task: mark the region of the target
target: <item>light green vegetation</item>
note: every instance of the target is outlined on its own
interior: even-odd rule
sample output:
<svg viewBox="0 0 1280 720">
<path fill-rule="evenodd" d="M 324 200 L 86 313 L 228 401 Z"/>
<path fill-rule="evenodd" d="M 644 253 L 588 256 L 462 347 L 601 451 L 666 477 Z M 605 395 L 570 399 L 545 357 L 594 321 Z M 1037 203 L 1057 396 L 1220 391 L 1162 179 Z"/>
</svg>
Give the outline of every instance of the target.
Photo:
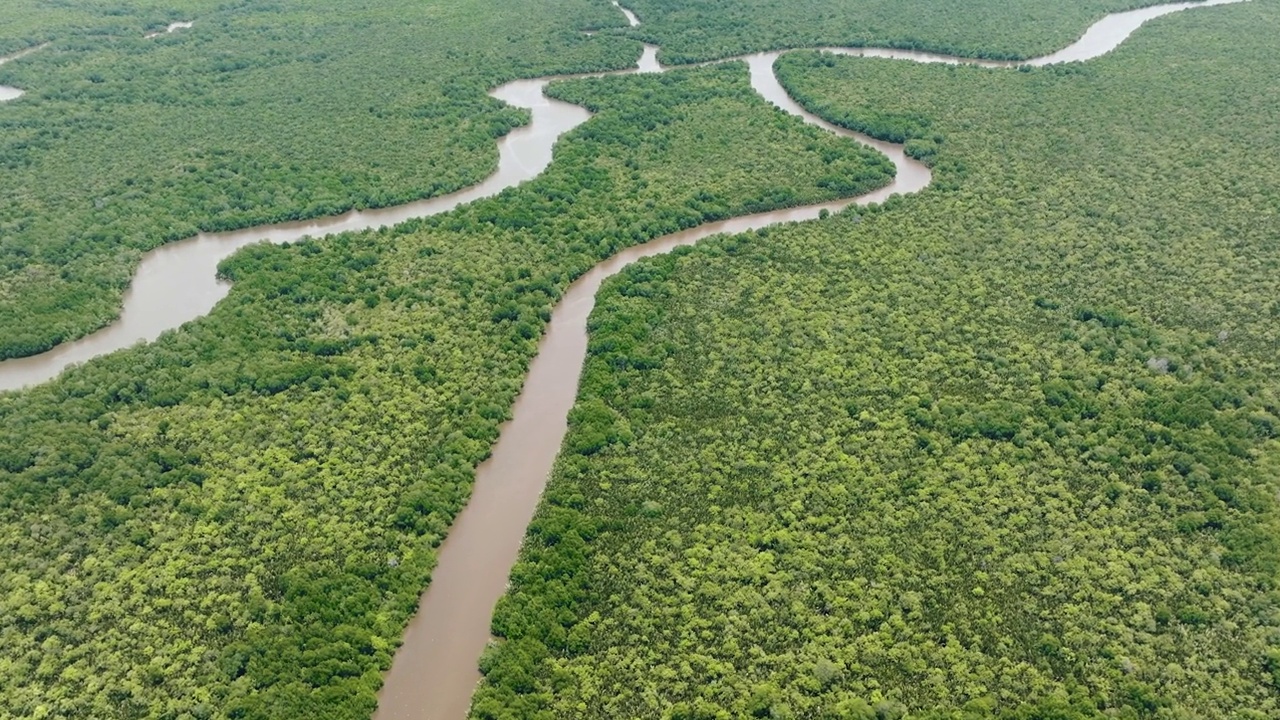
<svg viewBox="0 0 1280 720">
<path fill-rule="evenodd" d="M 612 78 L 552 85 L 552 94 L 596 109 L 599 115 L 561 140 L 552 168 L 535 181 L 455 212 L 376 233 L 351 234 L 287 247 L 257 246 L 235 255 L 222 269 L 237 285 L 211 315 L 151 344 L 103 357 L 28 392 L 0 395 L 0 705 L 0 717 L 257 718 L 366 718 L 397 641 L 434 564 L 434 550 L 468 495 L 475 465 L 486 456 L 523 377 L 550 308 L 572 278 L 621 247 L 720 217 L 865 191 L 886 182 L 893 169 L 884 158 L 821 132 L 765 104 L 750 88 L 744 66 L 735 64 L 656 76 Z"/>
<path fill-rule="evenodd" d="M 525 114 L 485 95 L 487 89 L 512 78 L 629 66 L 641 52 L 637 42 L 603 36 L 588 39 L 579 30 L 623 23 L 621 15 L 607 4 L 585 0 L 529 0 L 501 5 L 473 0 L 430 3 L 390 0 L 366 4 L 327 0 L 301 3 L 187 3 L 181 11 L 68 10 L 0 16 L 0 49 L 52 39 L 49 47 L 0 68 L 0 82 L 26 89 L 23 99 L 0 105 L 0 357 L 30 355 L 110 322 L 143 251 L 205 230 L 221 230 L 396 204 L 474 184 L 497 167 L 495 139 L 528 119 Z M 146 41 L 142 33 L 172 19 L 194 20 L 195 27 Z M 31 37 L 37 18 L 49 22 L 51 31 Z"/>
<path fill-rule="evenodd" d="M 493 626 L 505 640 L 486 655 L 476 718 L 819 718 L 1258 719 L 1280 716 L 1280 367 L 1280 170 L 1280 86 L 1273 81 L 1280 4 L 1257 2 L 1164 18 L 1141 30 L 1115 53 L 1084 65 L 1014 72 L 792 53 L 780 61 L 781 80 L 811 110 L 879 136 L 908 138 L 935 165 L 935 187 L 869 211 L 717 241 L 637 265 L 606 285 L 592 319 L 590 356 L 565 448 Z"/>
<path fill-rule="evenodd" d="M 138 36 L 164 29 L 172 21 L 189 21 L 193 17 L 216 9 L 221 3 L 204 0 L 130 0 L 127 6 L 114 0 L 76 0 L 72 2 L 50 2 L 39 0 L 7 0 L 0 21 L 0 56 L 61 37 L 82 34 L 106 33 Z"/>
<path fill-rule="evenodd" d="M 1159 4 L 1161 0 L 1073 0 L 1069 2 L 1045 2 L 1041 0 L 1009 0 L 1005 2 L 958 2 L 954 0 L 915 0 L 909 4 L 893 0 L 631 0 L 623 4 L 635 10 L 644 24 L 628 34 L 662 45 L 663 61 L 679 63 L 785 48 L 811 48 L 829 46 L 891 47 L 997 59 L 1023 59 L 1046 54 L 1073 42 L 1093 22 L 1112 12 Z"/>
</svg>

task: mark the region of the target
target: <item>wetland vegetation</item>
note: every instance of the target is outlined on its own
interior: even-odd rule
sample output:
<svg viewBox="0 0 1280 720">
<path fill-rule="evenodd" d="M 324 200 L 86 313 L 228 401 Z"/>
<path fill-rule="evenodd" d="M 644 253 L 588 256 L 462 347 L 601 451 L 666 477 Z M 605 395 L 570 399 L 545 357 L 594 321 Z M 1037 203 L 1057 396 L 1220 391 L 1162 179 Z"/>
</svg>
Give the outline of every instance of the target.
<svg viewBox="0 0 1280 720">
<path fill-rule="evenodd" d="M 590 354 L 568 440 L 492 629 L 504 638 L 482 661 L 487 677 L 472 712 L 477 718 L 1095 718 L 1260 718 L 1280 713 L 1280 516 L 1277 512 L 1280 410 L 1276 368 L 1280 178 L 1269 159 L 1280 152 L 1274 117 L 1280 94 L 1266 86 L 1278 7 L 1254 3 L 1154 22 L 1113 54 L 1086 64 L 1011 72 L 794 53 L 781 58 L 778 77 L 802 104 L 840 124 L 912 145 L 934 165 L 935 184 L 917 196 L 807 224 L 719 240 L 637 264 L 606 285 L 592 318 Z"/>
<path fill-rule="evenodd" d="M 0 68 L 0 82 L 27 90 L 21 100 L 0 106 L 0 358 L 34 355 L 110 322 L 143 251 L 193 234 L 338 213 L 354 208 L 382 207 L 455 190 L 481 180 L 496 167 L 495 138 L 528 120 L 526 114 L 486 96 L 486 90 L 510 78 L 627 67 L 639 52 L 639 43 L 609 37 L 587 38 L 578 29 L 622 23 L 616 9 L 584 0 L 535 0 L 505 13 L 473 0 L 444 3 L 425 13 L 420 3 L 395 0 L 357 6 L 343 0 L 314 3 L 189 3 L 182 12 L 110 14 L 110 24 L 75 30 L 86 10 L 66 13 L 69 26 L 34 35 L 23 23 L 9 31 L 0 20 L 0 37 L 17 34 L 4 48 L 50 41 L 49 47 Z M 174 19 L 198 20 L 190 29 L 148 40 L 143 34 Z M 29 24 L 45 15 L 32 11 Z"/>
<path fill-rule="evenodd" d="M 495 626 L 473 715 L 482 718 L 1160 718 L 1260 718 L 1280 713 L 1277 323 L 1279 96 L 1270 73 L 1280 10 L 1268 0 L 1156 22 L 1111 56 L 1082 65 L 1002 72 L 790 53 L 777 72 L 795 99 L 834 122 L 902 143 L 935 168 L 935 185 L 919 197 L 719 241 L 642 263 L 607 285 L 591 325 L 591 352 L 569 438 Z M 661 75 L 564 82 L 548 92 L 599 113 L 563 140 L 547 173 L 500 196 L 392 229 L 241 251 L 219 269 L 237 286 L 209 317 L 0 400 L 0 717 L 366 718 L 405 623 L 518 389 L 551 308 L 572 279 L 618 249 L 709 220 L 860 193 L 890 180 L 886 160 L 768 107 L 751 91 L 740 63 Z M 0 82 L 28 92 L 0 110 L 0 357 L 30 354 L 108 322 L 142 251 L 196 232 L 389 204 L 470 185 L 495 167 L 493 139 L 526 119 L 483 93 L 508 78 L 629 66 L 642 38 L 663 43 L 669 60 L 715 58 L 750 49 L 864 42 L 990 57 L 1024 57 L 1058 48 L 1119 2 L 954 4 L 635 2 L 644 25 L 631 31 L 608 3 L 573 0 L 324 3 L 90 2 L 54 6 L 15 0 L 0 23 L 0 55 L 48 41 L 48 48 L 0 68 Z M 145 41 L 142 36 L 182 19 L 195 27 Z"/>
<path fill-rule="evenodd" d="M 26 392 L 0 395 L 0 521 L 6 551 L 0 591 L 3 716 L 101 716 L 365 717 L 373 710 L 374 692 L 434 562 L 434 551 L 468 494 L 474 466 L 486 456 L 519 386 L 549 309 L 571 279 L 622 247 L 713 219 L 855 193 L 888 182 L 892 168 L 879 155 L 828 135 L 767 105 L 751 89 L 741 63 L 664 75 L 577 81 L 551 87 L 551 93 L 600 113 L 561 142 L 555 164 L 538 180 L 452 213 L 390 229 L 280 247 L 250 247 L 223 264 L 236 289 L 209 317 L 153 344 L 109 355 Z"/>
</svg>

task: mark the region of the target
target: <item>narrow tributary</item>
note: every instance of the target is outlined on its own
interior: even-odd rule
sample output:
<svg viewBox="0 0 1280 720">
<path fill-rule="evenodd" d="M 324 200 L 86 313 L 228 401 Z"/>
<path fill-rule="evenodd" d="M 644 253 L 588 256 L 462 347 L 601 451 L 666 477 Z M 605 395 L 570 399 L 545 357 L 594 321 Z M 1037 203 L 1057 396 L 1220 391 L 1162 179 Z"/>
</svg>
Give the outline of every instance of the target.
<svg viewBox="0 0 1280 720">
<path fill-rule="evenodd" d="M 145 34 L 143 39 L 153 39 L 165 34 L 169 34 L 181 29 L 186 29 L 194 26 L 193 22 L 180 22 L 169 23 L 165 30 Z M 46 47 L 48 43 L 28 48 L 8 56 L 0 57 L 0 65 L 16 60 Z M 0 85 L 0 102 L 13 100 L 23 95 L 24 91 L 16 87 Z"/>
<path fill-rule="evenodd" d="M 161 36 L 165 34 L 170 34 L 182 29 L 188 29 L 194 27 L 194 22 L 190 21 L 177 21 L 169 24 L 164 30 L 152 32 L 144 35 L 144 39 L 153 39 Z"/>
</svg>

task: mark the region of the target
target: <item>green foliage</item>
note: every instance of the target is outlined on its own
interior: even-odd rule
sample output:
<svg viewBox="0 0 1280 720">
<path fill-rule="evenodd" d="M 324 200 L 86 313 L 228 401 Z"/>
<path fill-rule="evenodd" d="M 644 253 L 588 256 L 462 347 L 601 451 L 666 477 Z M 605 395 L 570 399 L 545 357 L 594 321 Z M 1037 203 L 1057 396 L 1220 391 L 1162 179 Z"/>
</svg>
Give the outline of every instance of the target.
<svg viewBox="0 0 1280 720">
<path fill-rule="evenodd" d="M 528 120 L 524 113 L 486 96 L 487 89 L 512 78 L 626 67 L 636 60 L 639 44 L 614 37 L 587 38 L 579 29 L 622 23 L 616 9 L 590 0 L 525 0 L 499 9 L 478 0 L 452 0 L 427 7 L 410 0 L 232 3 L 186 0 L 175 5 L 88 3 L 53 10 L 33 0 L 7 0 L 0 22 L 0 49 L 50 41 L 49 47 L 0 68 L 0 82 L 28 90 L 21 100 L 0 105 L 0 358 L 34 354 L 104 325 L 117 316 L 121 295 L 145 250 L 204 231 L 218 231 L 393 205 L 470 186 L 492 172 L 498 162 L 494 139 Z M 195 21 L 194 27 L 149 40 L 143 32 L 177 19 Z"/>
<path fill-rule="evenodd" d="M 1071 2 L 1042 2 L 1038 0 L 1011 0 L 1007 2 L 956 2 L 949 0 L 914 0 L 907 3 L 887 0 L 705 0 L 629 0 L 623 4 L 635 11 L 644 24 L 626 33 L 661 45 L 664 59 L 675 64 L 784 48 L 849 47 L 888 47 L 996 59 L 1023 59 L 1046 54 L 1072 43 L 1089 24 L 1110 12 L 1157 4 L 1159 0 L 1075 0 Z"/>
<path fill-rule="evenodd" d="M 590 353 L 566 449 L 598 436 L 601 417 L 630 431 L 628 440 L 561 456 L 493 627 L 501 638 L 471 714 L 478 718 L 925 718 L 929 719 L 1262 718 L 1280 715 L 1277 640 L 1280 636 L 1280 392 L 1274 298 L 1280 296 L 1278 87 L 1270 78 L 1280 5 L 1257 2 L 1161 20 L 1106 57 L 1082 66 L 1003 72 L 794 53 L 780 59 L 779 76 L 794 95 L 833 120 L 887 136 L 927 133 L 935 146 L 935 186 L 917 196 L 646 260 L 605 285 L 592 318 Z"/>
<path fill-rule="evenodd" d="M 294 244 L 245 248 L 220 269 L 237 284 L 212 314 L 151 344 L 94 360 L 30 391 L 0 395 L 0 657 L 0 717 L 228 717 L 262 719 L 367 717 L 393 651 L 435 563 L 434 551 L 469 494 L 474 467 L 486 457 L 519 387 L 551 308 L 572 279 L 617 249 L 714 218 L 770 207 L 771 197 L 806 204 L 837 195 L 821 183 L 835 167 L 863 178 L 859 192 L 889 181 L 885 159 L 768 107 L 752 90 L 742 64 L 653 75 L 556 84 L 553 93 L 592 105 L 600 114 L 563 140 L 546 174 L 501 196 L 394 229 Z M 631 437 L 619 413 L 584 405 L 574 419 L 597 431 L 595 452 L 624 445 Z M 597 529 L 544 517 L 533 530 L 565 552 L 583 552 Z M 521 689 L 533 680 L 507 653 L 485 660 L 489 671 Z M 581 645 L 591 638 L 585 625 L 563 641 Z M 637 354 L 638 365 L 661 359 Z"/>
</svg>

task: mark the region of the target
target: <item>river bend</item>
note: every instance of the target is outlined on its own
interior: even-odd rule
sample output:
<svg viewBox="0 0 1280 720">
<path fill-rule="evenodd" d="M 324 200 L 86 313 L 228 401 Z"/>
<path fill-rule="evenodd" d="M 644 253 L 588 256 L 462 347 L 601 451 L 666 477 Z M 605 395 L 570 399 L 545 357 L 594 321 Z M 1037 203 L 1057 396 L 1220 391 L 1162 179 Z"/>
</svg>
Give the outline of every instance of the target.
<svg viewBox="0 0 1280 720">
<path fill-rule="evenodd" d="M 587 321 L 601 283 L 633 262 L 722 233 L 738 233 L 784 223 L 816 219 L 824 209 L 831 212 L 922 190 L 932 181 L 930 169 L 904 154 L 903 147 L 837 127 L 807 112 L 784 91 L 772 69 L 781 52 L 765 52 L 734 59 L 748 62 L 752 87 L 767 101 L 811 124 L 875 148 L 889 157 L 896 167 L 896 177 L 889 185 L 858 197 L 705 224 L 623 250 L 593 267 L 571 285 L 555 307 L 508 423 L 503 426 L 490 458 L 478 467 L 470 501 L 456 519 L 440 549 L 432 580 L 405 634 L 381 690 L 375 720 L 465 720 L 480 673 L 476 664 L 489 638 L 492 610 L 507 587 L 508 577 L 562 443 L 588 346 Z M 1186 8 L 1230 3 L 1242 0 L 1210 0 L 1206 3 L 1178 3 L 1111 15 L 1096 23 L 1075 43 L 1051 55 L 1024 62 L 973 61 L 950 56 L 885 49 L 826 49 L 834 53 L 894 58 L 923 62 L 965 63 L 1004 68 L 1025 64 L 1042 65 L 1095 58 L 1115 48 L 1146 20 Z M 632 27 L 639 23 L 634 14 L 623 9 Z M 654 49 L 646 47 L 645 59 Z"/>
</svg>

